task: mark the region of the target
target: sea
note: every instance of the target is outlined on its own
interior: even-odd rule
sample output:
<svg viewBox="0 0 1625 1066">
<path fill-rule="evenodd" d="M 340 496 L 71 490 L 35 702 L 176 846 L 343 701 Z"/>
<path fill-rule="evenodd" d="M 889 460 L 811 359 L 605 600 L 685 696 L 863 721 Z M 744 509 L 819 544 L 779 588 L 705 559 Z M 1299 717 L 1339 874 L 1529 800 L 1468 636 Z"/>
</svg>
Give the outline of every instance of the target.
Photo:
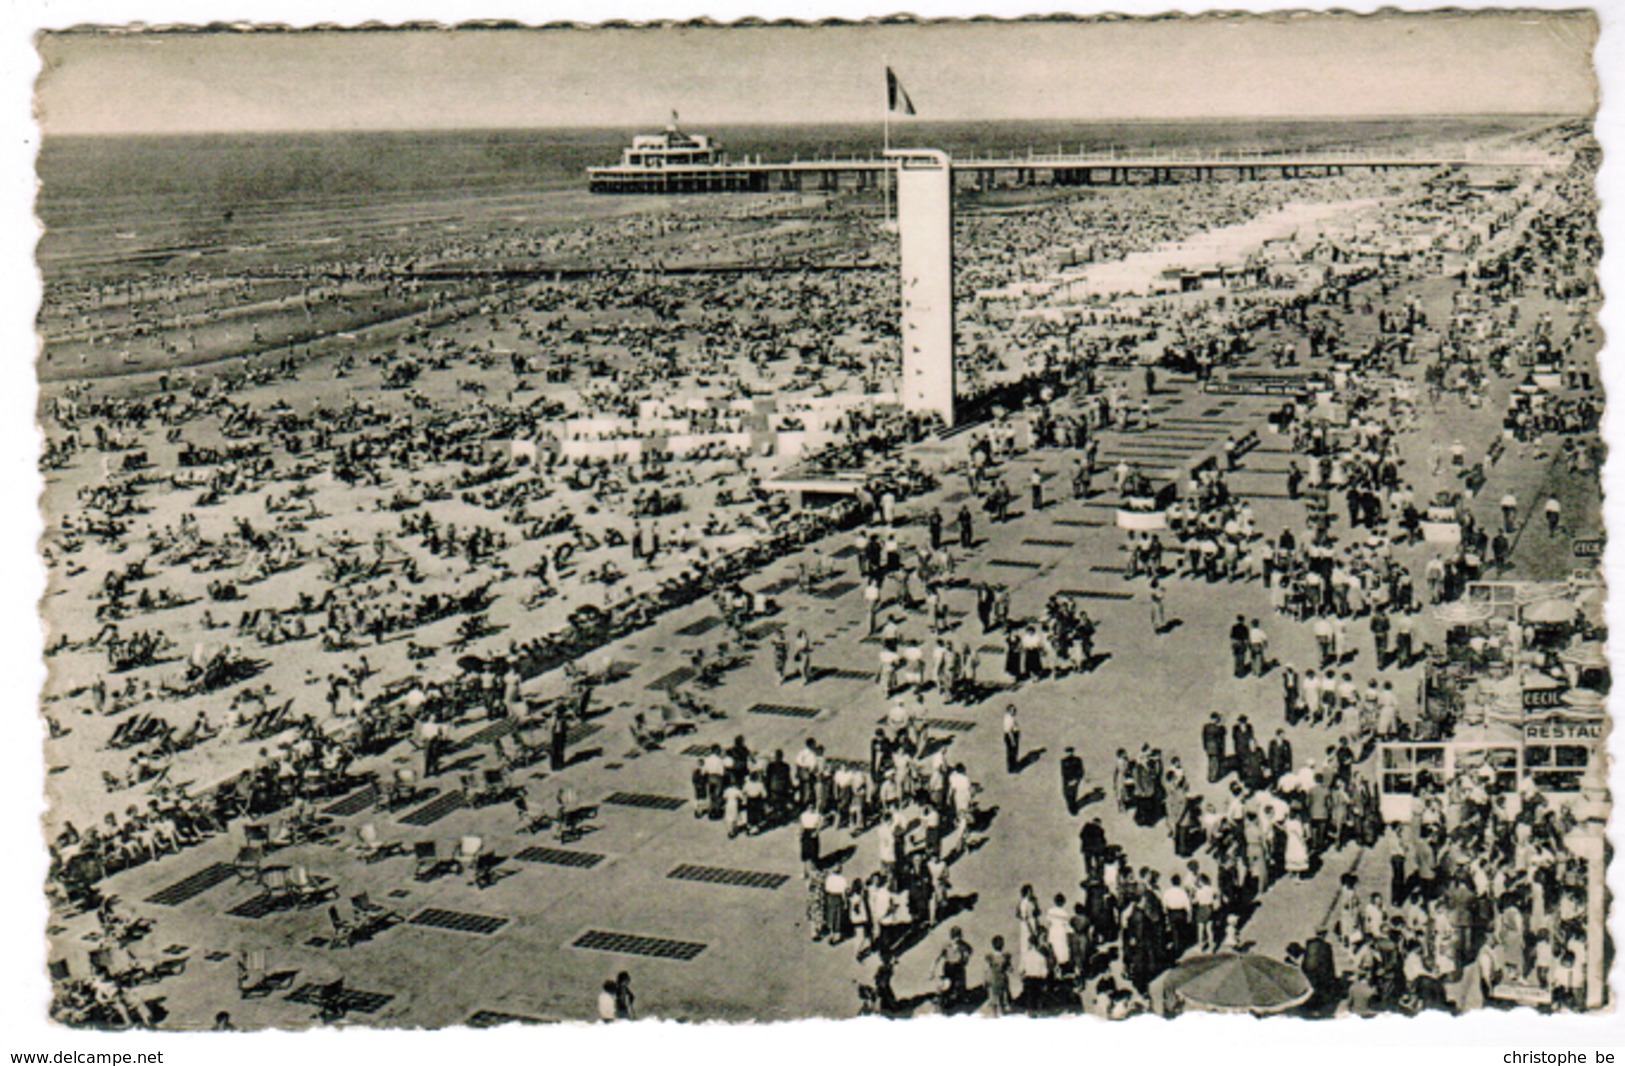
<svg viewBox="0 0 1625 1066">
<path fill-rule="evenodd" d="M 525 203 L 531 222 L 604 212 L 585 195 L 585 167 L 617 161 L 621 150 L 641 128 L 600 128 L 90 136 L 45 136 L 36 166 L 40 182 L 36 211 L 47 230 L 39 255 L 48 272 L 52 259 L 81 257 L 122 240 L 208 241 L 223 219 L 308 214 L 313 231 L 352 208 L 410 216 L 434 205 L 509 197 Z M 1293 120 L 1269 119 L 1109 122 L 894 122 L 893 145 L 938 147 L 957 155 L 1021 155 L 1031 151 L 1188 148 L 1237 149 L 1332 149 L 1428 145 L 1507 135 L 1548 124 L 1558 117 L 1522 115 Z M 882 127 L 869 124 L 722 126 L 706 129 L 733 157 L 758 156 L 767 161 L 878 154 Z"/>
</svg>

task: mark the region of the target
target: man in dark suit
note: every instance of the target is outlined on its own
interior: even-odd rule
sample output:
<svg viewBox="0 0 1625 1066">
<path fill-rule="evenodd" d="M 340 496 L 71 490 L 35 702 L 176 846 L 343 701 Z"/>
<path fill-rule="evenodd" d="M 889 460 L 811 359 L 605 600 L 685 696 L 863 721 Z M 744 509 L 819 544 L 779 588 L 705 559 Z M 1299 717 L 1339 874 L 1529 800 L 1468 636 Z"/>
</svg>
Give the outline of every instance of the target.
<svg viewBox="0 0 1625 1066">
<path fill-rule="evenodd" d="M 1226 750 L 1226 730 L 1219 712 L 1214 712 L 1202 730 L 1202 745 L 1207 759 L 1208 779 L 1210 783 L 1220 780 L 1228 770 L 1225 764 Z"/>
<path fill-rule="evenodd" d="M 1276 781 L 1293 771 L 1293 754 L 1290 742 L 1286 737 L 1283 730 L 1279 729 L 1268 745 L 1268 760 L 1271 776 Z"/>
<path fill-rule="evenodd" d="M 1256 745 L 1256 739 L 1253 727 L 1247 716 L 1243 713 L 1232 727 L 1232 740 L 1233 756 L 1238 764 L 1243 763 L 1248 755 Z"/>
<path fill-rule="evenodd" d="M 1060 764 L 1061 785 L 1063 796 L 1069 815 L 1076 815 L 1079 809 L 1080 797 L 1079 793 L 1085 777 L 1085 767 L 1082 758 L 1077 755 L 1074 748 L 1067 747 Z"/>
<path fill-rule="evenodd" d="M 1229 632 L 1233 663 L 1233 674 L 1238 678 L 1246 675 L 1248 671 L 1248 646 L 1249 628 L 1243 616 L 1238 614 Z"/>
<path fill-rule="evenodd" d="M 870 773 L 877 785 L 892 766 L 893 746 L 884 729 L 877 727 L 870 744 Z"/>
<path fill-rule="evenodd" d="M 568 724 L 567 717 L 562 710 L 557 710 L 553 715 L 551 726 L 550 743 L 550 768 L 556 772 L 564 769 L 567 763 L 566 754 L 568 739 Z"/>
<path fill-rule="evenodd" d="M 1108 842 L 1100 818 L 1096 817 L 1091 819 L 1080 831 L 1079 836 L 1080 851 L 1085 867 L 1085 884 L 1091 885 L 1100 883 L 1103 877 Z"/>
<path fill-rule="evenodd" d="M 1332 948 L 1324 935 L 1324 930 L 1318 930 L 1304 945 L 1303 960 L 1300 967 L 1313 989 L 1313 996 L 1306 1005 L 1306 1009 L 1313 1014 L 1329 1013 L 1339 1000 L 1339 978 Z"/>
</svg>

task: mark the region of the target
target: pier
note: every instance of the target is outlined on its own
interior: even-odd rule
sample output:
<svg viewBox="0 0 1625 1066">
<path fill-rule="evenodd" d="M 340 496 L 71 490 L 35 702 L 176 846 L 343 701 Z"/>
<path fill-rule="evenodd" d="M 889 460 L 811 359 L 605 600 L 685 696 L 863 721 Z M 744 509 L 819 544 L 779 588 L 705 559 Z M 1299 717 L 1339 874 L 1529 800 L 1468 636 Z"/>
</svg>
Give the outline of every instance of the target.
<svg viewBox="0 0 1625 1066">
<path fill-rule="evenodd" d="M 1346 172 L 1451 168 L 1552 169 L 1565 161 L 1544 151 L 1463 145 L 1423 152 L 1375 151 L 1265 152 L 1154 152 L 1094 151 L 1031 153 L 1024 156 L 953 158 L 950 164 L 955 188 L 984 189 L 1041 185 L 1070 186 L 1157 184 L 1222 180 L 1249 181 L 1335 176 Z M 868 190 L 879 186 L 881 174 L 895 169 L 895 163 L 876 155 L 768 162 L 758 157 L 694 165 L 678 164 L 646 168 L 619 166 L 593 167 L 588 170 L 592 191 L 608 193 L 670 192 L 674 193 Z"/>
</svg>

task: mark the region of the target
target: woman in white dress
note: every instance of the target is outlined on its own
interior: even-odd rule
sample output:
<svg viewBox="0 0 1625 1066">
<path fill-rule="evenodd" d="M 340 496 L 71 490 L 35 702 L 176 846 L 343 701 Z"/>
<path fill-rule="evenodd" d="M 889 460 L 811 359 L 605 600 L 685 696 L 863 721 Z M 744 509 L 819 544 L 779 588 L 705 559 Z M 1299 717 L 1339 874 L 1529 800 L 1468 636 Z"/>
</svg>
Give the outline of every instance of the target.
<svg viewBox="0 0 1625 1066">
<path fill-rule="evenodd" d="M 1310 867 L 1310 858 L 1305 839 L 1304 825 L 1297 817 L 1291 817 L 1286 820 L 1283 827 L 1285 833 L 1284 866 L 1287 873 L 1297 875 L 1301 878 L 1307 878 Z"/>
<path fill-rule="evenodd" d="M 1021 891 L 1017 914 L 1019 926 L 1018 933 L 1020 949 L 1020 971 L 1023 983 L 1020 999 L 1027 1000 L 1030 993 L 1040 989 L 1049 977 L 1049 961 L 1044 950 L 1044 938 L 1038 901 L 1031 885 L 1024 885 Z"/>
</svg>

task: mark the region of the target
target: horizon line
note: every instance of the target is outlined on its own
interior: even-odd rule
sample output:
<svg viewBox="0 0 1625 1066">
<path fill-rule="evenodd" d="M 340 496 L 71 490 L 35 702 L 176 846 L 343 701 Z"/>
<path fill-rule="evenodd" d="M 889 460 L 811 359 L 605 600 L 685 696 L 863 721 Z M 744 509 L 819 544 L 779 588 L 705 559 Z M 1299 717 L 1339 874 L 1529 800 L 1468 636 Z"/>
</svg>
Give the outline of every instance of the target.
<svg viewBox="0 0 1625 1066">
<path fill-rule="evenodd" d="M 927 118 L 916 116 L 901 125 L 1017 123 L 1142 123 L 1146 124 L 1349 121 L 1395 121 L 1451 118 L 1462 119 L 1523 118 L 1594 119 L 1597 112 L 1533 111 L 1488 111 L 1480 112 L 1395 112 L 1351 113 L 1085 117 Z M 160 130 L 86 130 L 52 133 L 46 123 L 37 123 L 42 139 L 191 136 L 242 136 L 304 134 L 346 134 L 531 132 L 640 129 L 659 123 L 634 124 L 498 125 L 445 125 L 364 127 L 296 126 L 252 128 L 200 128 Z M 880 123 L 866 118 L 823 120 L 757 121 L 724 121 L 706 124 L 707 128 L 800 128 L 824 126 L 863 126 Z"/>
</svg>

